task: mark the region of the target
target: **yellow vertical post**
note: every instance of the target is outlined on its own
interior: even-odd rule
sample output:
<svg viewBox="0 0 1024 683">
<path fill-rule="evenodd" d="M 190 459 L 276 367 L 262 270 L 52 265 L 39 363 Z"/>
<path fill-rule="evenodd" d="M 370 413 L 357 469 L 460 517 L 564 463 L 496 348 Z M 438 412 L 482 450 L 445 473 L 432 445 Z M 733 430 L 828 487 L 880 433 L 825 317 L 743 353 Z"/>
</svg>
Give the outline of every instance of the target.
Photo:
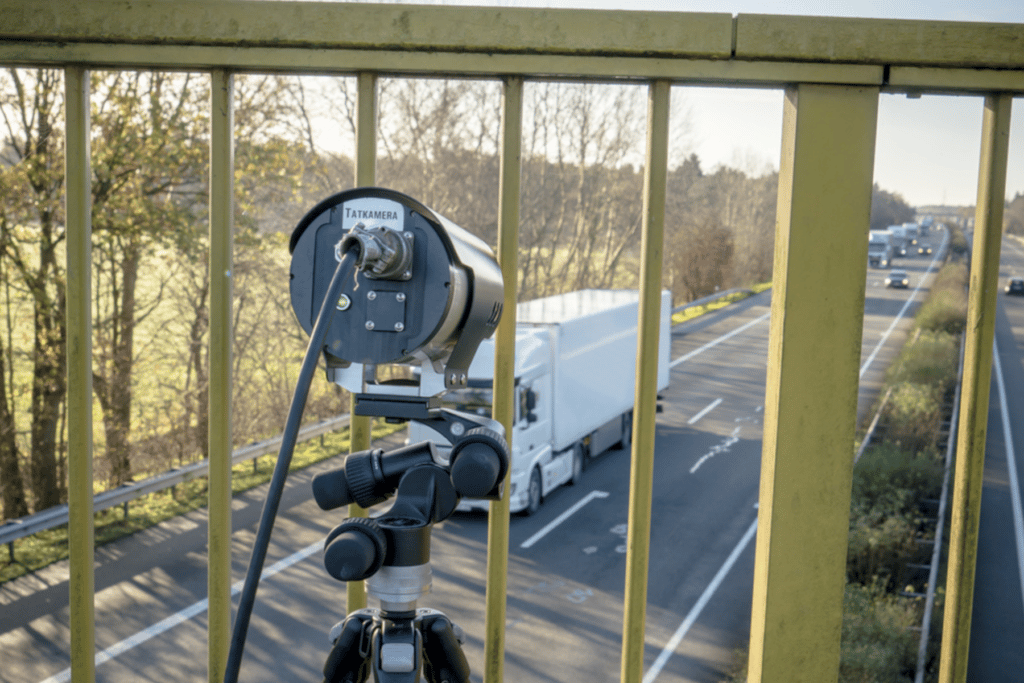
<svg viewBox="0 0 1024 683">
<path fill-rule="evenodd" d="M 974 238 L 972 253 L 965 349 L 951 520 L 939 683 L 966 681 L 984 463 L 1003 217 L 1012 95 L 1001 93 L 989 96 L 985 100 Z"/>
<path fill-rule="evenodd" d="M 92 442 L 91 251 L 91 201 L 89 71 L 79 67 L 68 67 L 65 71 L 66 148 L 66 261 L 67 393 L 69 541 L 70 568 L 69 581 L 69 599 L 72 678 L 76 683 L 92 683 L 95 679 L 94 544 Z"/>
<path fill-rule="evenodd" d="M 372 72 L 360 72 L 357 77 L 356 157 L 355 172 L 355 186 L 369 186 L 375 183 L 377 143 L 376 127 L 377 121 L 377 74 Z"/>
<path fill-rule="evenodd" d="M 357 77 L 356 157 L 355 170 L 355 186 L 371 186 L 375 184 L 376 155 L 377 75 L 371 72 L 360 72 Z M 350 419 L 350 454 L 370 448 L 372 423 L 370 416 L 358 416 L 352 413 Z M 347 583 L 347 611 L 366 608 L 366 596 L 364 583 L 360 581 L 352 581 Z M 366 517 L 368 512 L 355 503 L 351 503 L 348 511 L 349 517 Z"/>
<path fill-rule="evenodd" d="M 642 256 L 638 321 L 638 342 L 628 523 L 621 677 L 622 683 L 637 683 L 642 680 L 645 639 L 645 622 L 653 475 L 662 267 L 664 243 L 664 221 L 667 184 L 668 129 L 671 91 L 670 81 L 659 80 L 651 83 L 649 89 L 642 237 Z"/>
<path fill-rule="evenodd" d="M 838 673 L 856 415 L 878 97 L 878 88 L 806 85 L 788 88 L 785 98 L 775 244 L 772 304 L 748 677 L 749 682 L 786 683 L 836 681 Z"/>
<path fill-rule="evenodd" d="M 230 642 L 231 615 L 231 516 L 232 390 L 231 386 L 232 350 L 232 283 L 233 173 L 233 74 L 222 69 L 211 73 L 210 202 L 209 231 L 210 313 L 208 419 L 209 480 L 208 549 L 208 680 L 213 683 L 223 680 Z"/>
<path fill-rule="evenodd" d="M 514 411 L 514 376 L 520 196 L 523 81 L 522 77 L 510 77 L 505 80 L 503 88 L 501 134 L 502 145 L 500 163 L 498 222 L 498 260 L 502 270 L 504 289 L 502 316 L 496 333 L 493 398 L 493 418 L 503 424 L 510 448 L 513 433 Z M 488 683 L 501 683 L 503 675 L 510 512 L 508 492 L 504 490 L 501 499 L 490 503 L 488 523 L 488 537 L 485 630 L 485 659 L 483 680 Z"/>
</svg>

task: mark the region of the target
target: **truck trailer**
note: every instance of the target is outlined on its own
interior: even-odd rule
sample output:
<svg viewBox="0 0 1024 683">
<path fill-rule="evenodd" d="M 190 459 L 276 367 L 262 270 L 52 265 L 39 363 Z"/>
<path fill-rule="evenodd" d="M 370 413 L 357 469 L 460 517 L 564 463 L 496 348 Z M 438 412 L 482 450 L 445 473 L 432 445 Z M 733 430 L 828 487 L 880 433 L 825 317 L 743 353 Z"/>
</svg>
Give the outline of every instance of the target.
<svg viewBox="0 0 1024 683">
<path fill-rule="evenodd" d="M 588 459 L 614 447 L 628 447 L 631 439 L 637 350 L 638 292 L 627 290 L 584 290 L 518 303 L 514 370 L 515 412 L 511 443 L 511 464 L 508 491 L 511 512 L 535 513 L 546 495 L 563 484 L 579 482 Z M 483 340 L 470 367 L 467 387 L 444 394 L 445 406 L 490 416 L 491 412 L 494 363 L 494 340 Z M 657 391 L 669 385 L 669 368 L 671 301 L 669 291 L 662 291 L 660 316 Z M 409 425 L 409 443 L 430 439 L 442 447 L 449 442 L 429 428 L 414 422 Z M 464 499 L 459 510 L 485 509 L 489 501 Z"/>
<path fill-rule="evenodd" d="M 869 266 L 876 267 L 885 268 L 891 265 L 894 253 L 892 242 L 892 234 L 887 230 L 871 230 L 869 234 L 868 257 Z"/>
<path fill-rule="evenodd" d="M 894 256 L 899 257 L 906 256 L 909 245 L 909 237 L 905 225 L 890 225 L 887 229 L 891 236 L 891 242 Z"/>
</svg>

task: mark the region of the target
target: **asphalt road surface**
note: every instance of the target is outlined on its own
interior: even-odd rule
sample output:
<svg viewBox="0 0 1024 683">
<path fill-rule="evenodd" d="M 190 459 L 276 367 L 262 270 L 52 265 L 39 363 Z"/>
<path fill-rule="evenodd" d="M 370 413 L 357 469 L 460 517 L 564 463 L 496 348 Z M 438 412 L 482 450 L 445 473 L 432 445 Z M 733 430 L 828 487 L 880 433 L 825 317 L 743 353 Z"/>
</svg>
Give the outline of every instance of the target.
<svg viewBox="0 0 1024 683">
<path fill-rule="evenodd" d="M 716 681 L 748 639 L 769 318 L 770 293 L 764 293 L 673 329 L 672 378 L 657 425 L 645 659 L 646 681 Z M 518 683 L 616 679 L 620 661 L 629 467 L 629 451 L 616 449 L 591 460 L 580 484 L 553 491 L 535 516 L 512 518 L 509 564 L 505 678 Z M 197 512 L 97 550 L 96 599 L 97 681 L 206 681 L 205 519 Z M 344 517 L 341 511 L 323 513 L 310 499 L 310 480 L 316 472 L 338 466 L 337 460 L 291 476 L 276 525 L 250 629 L 240 681 L 317 681 L 328 649 L 327 631 L 346 614 L 344 585 L 328 577 L 319 558 L 324 536 Z M 62 563 L 0 588 L 0 680 L 11 683 L 68 681 L 67 565 Z M 481 680 L 486 524 L 484 515 L 459 513 L 434 528 L 432 548 L 433 590 L 419 605 L 442 610 L 467 631 L 465 650 L 476 680 Z M 884 288 L 885 271 L 868 269 L 862 358 L 861 416 L 867 416 L 884 371 L 905 337 L 910 318 L 925 295 L 932 257 L 898 260 L 912 275 L 908 290 Z M 261 487 L 234 500 L 234 573 L 242 581 L 265 489 Z M 935 233 L 928 239 L 938 247 L 945 233 Z"/>
<path fill-rule="evenodd" d="M 1024 251 L 1019 240 L 1007 237 L 1003 242 L 996 322 L 996 349 L 990 398 L 973 610 L 967 681 L 973 682 L 1021 680 L 1024 669 L 1024 517 L 1021 510 L 1020 475 L 1024 475 L 1021 458 L 1024 448 L 1024 297 L 1006 295 L 1002 289 L 1008 277 L 1024 275 Z"/>
</svg>

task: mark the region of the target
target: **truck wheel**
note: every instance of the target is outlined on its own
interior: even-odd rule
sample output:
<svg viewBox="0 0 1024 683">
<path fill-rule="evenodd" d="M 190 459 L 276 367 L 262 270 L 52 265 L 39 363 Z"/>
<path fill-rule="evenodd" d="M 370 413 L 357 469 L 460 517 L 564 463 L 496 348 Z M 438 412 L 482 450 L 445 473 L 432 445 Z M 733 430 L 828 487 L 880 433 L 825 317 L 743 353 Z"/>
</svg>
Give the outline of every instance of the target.
<svg viewBox="0 0 1024 683">
<path fill-rule="evenodd" d="M 572 474 L 569 483 L 574 486 L 580 483 L 583 474 L 585 463 L 585 459 L 584 450 L 582 444 L 577 443 L 573 446 L 572 455 Z"/>
<path fill-rule="evenodd" d="M 528 516 L 537 512 L 541 506 L 542 500 L 542 486 L 541 475 L 539 469 L 535 468 L 531 474 L 528 487 L 528 499 L 527 506 L 524 512 Z"/>
</svg>

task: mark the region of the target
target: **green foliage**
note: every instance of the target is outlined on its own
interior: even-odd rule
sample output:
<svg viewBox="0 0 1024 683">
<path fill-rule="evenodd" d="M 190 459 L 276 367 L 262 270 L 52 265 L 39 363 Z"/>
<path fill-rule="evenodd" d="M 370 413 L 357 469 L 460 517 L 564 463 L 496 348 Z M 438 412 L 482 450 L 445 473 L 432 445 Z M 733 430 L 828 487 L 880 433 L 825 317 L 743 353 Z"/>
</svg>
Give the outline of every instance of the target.
<svg viewBox="0 0 1024 683">
<path fill-rule="evenodd" d="M 943 417 L 944 407 L 944 388 L 936 385 L 910 382 L 904 382 L 894 386 L 890 399 L 883 412 L 887 432 L 886 439 L 912 452 L 924 451 L 935 445 Z M 922 365 L 918 368 L 919 372 L 931 371 L 933 366 Z"/>
<path fill-rule="evenodd" d="M 959 257 L 967 255 L 968 247 L 966 238 L 963 233 L 959 228 L 951 227 L 952 235 L 950 242 L 950 249 L 951 253 Z"/>
<path fill-rule="evenodd" d="M 915 539 L 919 523 L 919 501 L 937 496 L 941 487 L 942 469 L 934 453 L 916 454 L 889 444 L 866 451 L 854 470 L 847 569 L 848 581 L 863 585 L 876 585 L 892 591 L 902 588 L 907 580 L 906 563 L 912 561 L 917 550 Z"/>
<path fill-rule="evenodd" d="M 890 369 L 888 375 L 890 384 L 897 385 L 908 383 L 924 385 L 935 388 L 942 392 L 951 388 L 955 380 L 959 357 L 959 343 L 957 338 L 945 332 L 922 332 L 914 343 L 905 347 L 897 360 Z"/>
<path fill-rule="evenodd" d="M 917 647 L 917 633 L 911 629 L 920 622 L 917 603 L 884 593 L 879 587 L 848 584 L 845 589 L 841 644 L 841 659 L 838 683 L 898 683 L 914 681 Z M 747 683 L 747 653 L 745 649 L 736 653 L 732 665 L 720 683 Z"/>
<path fill-rule="evenodd" d="M 891 398 L 883 413 L 888 439 L 912 451 L 923 451 L 934 445 L 943 416 L 945 399 L 953 387 L 956 378 L 959 350 L 959 336 L 966 322 L 966 265 L 952 261 L 945 265 L 936 276 L 927 301 L 922 305 L 916 318 L 917 337 L 905 346 L 887 374 L 892 391 Z"/>
<path fill-rule="evenodd" d="M 916 317 L 916 325 L 923 330 L 942 332 L 952 335 L 959 335 L 963 330 L 966 322 L 967 306 L 967 268 L 964 262 L 949 262 L 940 270 L 931 288 L 929 298 L 921 307 Z"/>
<path fill-rule="evenodd" d="M 1016 193 L 1014 197 L 1007 205 L 1004 211 L 1004 224 L 1003 229 L 1005 234 L 1018 235 L 1024 235 L 1024 194 Z"/>
<path fill-rule="evenodd" d="M 914 681 L 918 635 L 910 629 L 920 621 L 916 603 L 886 593 L 877 587 L 848 584 L 845 592 L 842 634 L 842 649 L 839 683 L 898 683 L 904 681 Z"/>
</svg>

